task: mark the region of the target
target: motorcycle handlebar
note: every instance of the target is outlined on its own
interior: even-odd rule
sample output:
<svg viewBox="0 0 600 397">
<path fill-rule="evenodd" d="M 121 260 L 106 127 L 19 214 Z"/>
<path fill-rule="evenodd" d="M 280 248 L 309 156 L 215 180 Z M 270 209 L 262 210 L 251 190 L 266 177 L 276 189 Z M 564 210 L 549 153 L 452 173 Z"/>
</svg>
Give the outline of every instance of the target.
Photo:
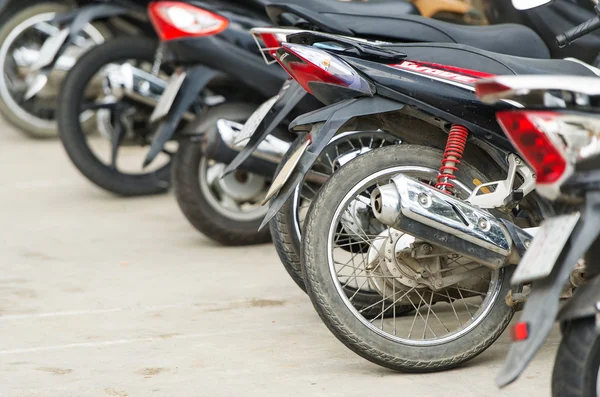
<svg viewBox="0 0 600 397">
<path fill-rule="evenodd" d="M 571 43 L 581 37 L 587 34 L 600 28 L 600 17 L 597 16 L 557 36 L 557 43 L 561 48 Z"/>
</svg>

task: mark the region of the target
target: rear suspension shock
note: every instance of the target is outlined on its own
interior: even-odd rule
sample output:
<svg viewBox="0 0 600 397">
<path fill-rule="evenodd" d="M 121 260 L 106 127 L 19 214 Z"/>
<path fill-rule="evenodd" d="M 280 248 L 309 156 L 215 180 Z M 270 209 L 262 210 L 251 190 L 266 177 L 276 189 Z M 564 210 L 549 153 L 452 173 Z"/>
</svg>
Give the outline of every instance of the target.
<svg viewBox="0 0 600 397">
<path fill-rule="evenodd" d="M 453 182 L 457 177 L 453 174 L 458 170 L 458 166 L 461 162 L 466 145 L 469 132 L 467 128 L 457 124 L 453 124 L 450 130 L 440 169 L 438 175 L 436 187 L 437 188 L 448 194 L 454 194 L 455 186 Z"/>
</svg>

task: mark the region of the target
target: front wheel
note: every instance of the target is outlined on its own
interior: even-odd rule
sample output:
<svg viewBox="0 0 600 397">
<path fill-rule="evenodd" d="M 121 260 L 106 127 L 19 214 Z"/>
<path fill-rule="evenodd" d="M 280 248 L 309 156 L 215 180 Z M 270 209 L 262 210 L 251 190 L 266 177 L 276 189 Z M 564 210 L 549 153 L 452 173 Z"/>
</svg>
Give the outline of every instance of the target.
<svg viewBox="0 0 600 397">
<path fill-rule="evenodd" d="M 597 331 L 595 318 L 586 318 L 568 322 L 563 329 L 563 338 L 557 352 L 552 378 L 552 397 L 597 397 L 598 376 L 600 371 L 600 339 Z"/>
<path fill-rule="evenodd" d="M 306 217 L 302 253 L 306 274 L 305 282 L 312 302 L 321 318 L 335 336 L 354 352 L 375 363 L 395 370 L 409 372 L 428 372 L 448 369 L 459 365 L 481 353 L 499 337 L 511 320 L 514 311 L 505 302 L 505 296 L 510 290 L 511 267 L 493 271 L 473 261 L 421 241 L 399 230 L 385 226 L 374 217 L 369 194 L 378 185 L 387 184 L 393 176 L 402 173 L 426 183 L 435 184 L 442 152 L 436 149 L 414 145 L 395 145 L 374 150 L 353 160 L 331 176 L 316 196 Z M 476 183 L 487 179 L 471 165 L 463 161 L 455 183 L 457 198 L 466 198 Z M 366 307 L 357 302 L 354 291 L 363 289 L 370 286 L 373 295 L 372 304 Z M 400 316 L 399 309 L 408 306 L 414 309 L 412 314 Z M 414 259 L 419 250 L 432 253 L 420 259 Z"/>
</svg>

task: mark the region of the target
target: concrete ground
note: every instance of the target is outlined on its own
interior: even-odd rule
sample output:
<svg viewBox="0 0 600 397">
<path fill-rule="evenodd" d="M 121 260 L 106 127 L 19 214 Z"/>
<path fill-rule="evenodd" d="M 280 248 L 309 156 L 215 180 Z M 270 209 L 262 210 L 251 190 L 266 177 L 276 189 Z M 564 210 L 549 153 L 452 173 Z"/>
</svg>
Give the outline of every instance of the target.
<svg viewBox="0 0 600 397">
<path fill-rule="evenodd" d="M 116 198 L 98 189 L 82 177 L 71 164 L 58 141 L 31 141 L 6 125 L 0 124 L 0 394 L 5 396 L 170 396 L 386 396 L 485 397 L 514 395 L 549 396 L 549 377 L 559 336 L 556 330 L 520 382 L 500 392 L 493 384 L 510 343 L 506 335 L 466 367 L 444 373 L 424 375 L 398 374 L 366 362 L 339 343 L 320 321 L 307 297 L 296 287 L 284 271 L 270 245 L 248 248 L 221 248 L 194 230 L 183 218 L 172 195 L 133 199 Z"/>
</svg>

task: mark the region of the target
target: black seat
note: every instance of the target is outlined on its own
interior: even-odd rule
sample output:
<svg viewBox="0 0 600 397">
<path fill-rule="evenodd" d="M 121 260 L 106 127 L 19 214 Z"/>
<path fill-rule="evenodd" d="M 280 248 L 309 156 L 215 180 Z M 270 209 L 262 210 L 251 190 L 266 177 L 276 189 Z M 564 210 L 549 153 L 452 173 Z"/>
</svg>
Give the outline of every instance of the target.
<svg viewBox="0 0 600 397">
<path fill-rule="evenodd" d="M 528 75 L 533 74 L 542 75 L 546 74 L 559 75 L 597 76 L 592 69 L 578 62 L 566 60 L 549 60 L 526 58 L 495 53 L 464 45 L 456 44 L 422 43 L 420 44 L 408 44 L 388 45 L 383 47 L 407 54 L 407 61 L 417 61 L 457 67 L 497 75 Z"/>
<path fill-rule="evenodd" d="M 303 15 L 326 32 L 398 42 L 440 42 L 465 44 L 486 50 L 504 54 L 543 59 L 550 58 L 549 50 L 541 38 L 532 30 L 525 26 L 514 24 L 504 24 L 488 26 L 464 26 L 422 17 L 418 15 L 411 15 L 413 5 L 408 2 L 399 0 L 390 0 L 372 3 L 348 3 L 330 0 L 288 0 L 287 4 L 271 3 L 272 7 L 279 7 L 287 12 Z"/>
<path fill-rule="evenodd" d="M 550 58 L 549 50 L 541 38 L 532 30 L 526 26 L 514 24 L 505 24 L 486 26 L 464 26 L 413 15 L 389 16 L 373 14 L 365 10 L 365 14 L 360 17 L 355 15 L 327 14 L 327 16 L 336 18 L 338 22 L 347 26 L 359 37 L 371 37 L 384 38 L 390 40 L 412 42 L 446 42 L 463 44 L 494 52 L 517 56 L 545 59 Z"/>
</svg>

